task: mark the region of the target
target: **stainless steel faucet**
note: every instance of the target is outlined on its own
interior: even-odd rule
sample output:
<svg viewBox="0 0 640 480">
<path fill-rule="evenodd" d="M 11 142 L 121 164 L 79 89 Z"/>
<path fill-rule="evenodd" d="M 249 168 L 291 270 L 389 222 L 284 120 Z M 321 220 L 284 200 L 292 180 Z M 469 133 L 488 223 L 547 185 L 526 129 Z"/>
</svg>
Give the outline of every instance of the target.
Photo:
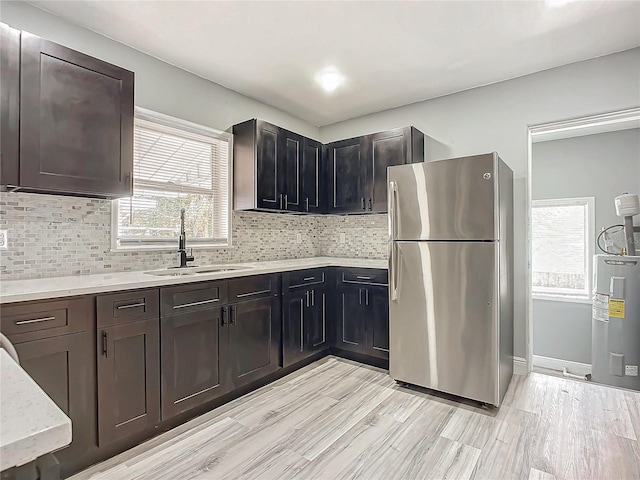
<svg viewBox="0 0 640 480">
<path fill-rule="evenodd" d="M 188 266 L 187 263 L 194 261 L 193 251 L 192 247 L 189 255 L 187 255 L 186 248 L 186 243 L 185 220 L 185 210 L 183 207 L 180 212 L 180 219 L 181 223 L 180 225 L 179 248 L 178 253 L 180 253 L 180 264 L 178 268 L 183 268 Z"/>
</svg>

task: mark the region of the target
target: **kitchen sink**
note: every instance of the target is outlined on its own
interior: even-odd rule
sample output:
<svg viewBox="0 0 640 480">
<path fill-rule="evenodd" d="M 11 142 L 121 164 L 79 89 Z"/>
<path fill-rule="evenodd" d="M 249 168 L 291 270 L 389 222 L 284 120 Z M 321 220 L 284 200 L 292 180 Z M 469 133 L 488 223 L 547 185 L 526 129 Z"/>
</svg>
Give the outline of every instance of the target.
<svg viewBox="0 0 640 480">
<path fill-rule="evenodd" d="M 178 277 L 199 275 L 211 273 L 217 273 L 244 270 L 254 268 L 249 266 L 225 265 L 220 265 L 218 266 L 190 267 L 182 268 L 172 268 L 160 270 L 144 272 L 145 274 L 157 276 L 173 276 Z"/>
</svg>

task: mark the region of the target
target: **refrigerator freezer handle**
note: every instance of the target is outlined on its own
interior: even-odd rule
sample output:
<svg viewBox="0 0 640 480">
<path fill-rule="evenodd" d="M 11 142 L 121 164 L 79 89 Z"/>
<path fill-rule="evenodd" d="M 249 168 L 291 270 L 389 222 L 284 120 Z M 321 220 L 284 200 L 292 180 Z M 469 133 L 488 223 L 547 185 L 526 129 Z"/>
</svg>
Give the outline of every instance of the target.
<svg viewBox="0 0 640 480">
<path fill-rule="evenodd" d="M 389 242 L 395 241 L 396 237 L 396 205 L 397 183 L 391 180 L 388 185 L 388 193 L 387 197 L 388 199 L 388 222 Z"/>
<path fill-rule="evenodd" d="M 390 300 L 392 301 L 398 299 L 398 290 L 397 273 L 398 267 L 397 263 L 398 259 L 398 255 L 397 246 L 395 242 L 397 236 L 396 229 L 396 209 L 397 183 L 390 180 L 388 187 L 388 207 L 389 237 L 389 274 L 390 278 L 389 282 Z"/>
</svg>

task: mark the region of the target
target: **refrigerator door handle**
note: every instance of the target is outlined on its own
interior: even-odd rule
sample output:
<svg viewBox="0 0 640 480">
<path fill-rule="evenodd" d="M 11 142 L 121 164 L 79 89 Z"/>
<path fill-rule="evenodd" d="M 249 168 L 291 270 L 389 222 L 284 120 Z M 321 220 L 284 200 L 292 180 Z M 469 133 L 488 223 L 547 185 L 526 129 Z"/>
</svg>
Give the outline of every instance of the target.
<svg viewBox="0 0 640 480">
<path fill-rule="evenodd" d="M 397 256 L 395 240 L 396 238 L 396 205 L 397 183 L 393 181 L 390 181 L 388 187 L 388 219 L 389 239 L 388 243 L 389 249 L 389 284 L 390 300 L 395 300 L 398 298 L 397 277 Z"/>
<path fill-rule="evenodd" d="M 389 264 L 389 286 L 390 300 L 393 301 L 398 299 L 399 286 L 398 275 L 399 268 L 398 263 L 399 258 L 400 254 L 399 249 L 395 242 L 391 242 L 391 252 Z"/>
<path fill-rule="evenodd" d="M 388 220 L 389 242 L 396 240 L 396 205 L 397 187 L 397 183 L 393 181 L 390 181 L 388 187 Z"/>
</svg>

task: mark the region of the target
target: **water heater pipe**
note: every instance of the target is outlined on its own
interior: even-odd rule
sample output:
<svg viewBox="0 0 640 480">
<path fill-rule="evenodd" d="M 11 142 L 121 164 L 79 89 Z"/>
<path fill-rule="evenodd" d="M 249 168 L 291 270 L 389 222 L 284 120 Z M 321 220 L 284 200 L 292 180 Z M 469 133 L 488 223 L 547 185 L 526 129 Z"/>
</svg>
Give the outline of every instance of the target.
<svg viewBox="0 0 640 480">
<path fill-rule="evenodd" d="M 614 198 L 617 215 L 624 218 L 624 229 L 626 244 L 626 254 L 632 256 L 636 255 L 634 232 L 640 232 L 640 227 L 634 227 L 633 222 L 633 216 L 640 214 L 640 197 L 635 194 L 625 193 Z"/>
</svg>

